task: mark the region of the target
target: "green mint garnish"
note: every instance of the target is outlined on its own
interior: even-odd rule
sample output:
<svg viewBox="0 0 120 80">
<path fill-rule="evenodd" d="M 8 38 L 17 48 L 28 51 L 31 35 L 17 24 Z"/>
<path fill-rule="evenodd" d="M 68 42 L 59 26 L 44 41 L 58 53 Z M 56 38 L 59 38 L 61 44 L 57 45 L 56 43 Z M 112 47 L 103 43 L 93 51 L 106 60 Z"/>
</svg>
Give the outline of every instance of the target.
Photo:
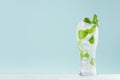
<svg viewBox="0 0 120 80">
<path fill-rule="evenodd" d="M 88 18 L 84 18 L 84 22 L 91 24 L 92 24 L 91 20 Z"/>
<path fill-rule="evenodd" d="M 92 58 L 91 57 L 90 64 L 94 66 L 95 64 L 95 60 L 96 59 Z"/>
<path fill-rule="evenodd" d="M 89 43 L 94 44 L 94 36 L 93 36 L 89 39 Z"/>
<path fill-rule="evenodd" d="M 96 28 L 96 25 L 94 25 L 90 28 L 92 29 L 87 29 L 86 31 L 90 34 L 94 32 Z"/>
<path fill-rule="evenodd" d="M 83 39 L 89 34 L 87 32 L 83 30 L 79 30 L 78 33 L 78 37 L 79 39 Z"/>
<path fill-rule="evenodd" d="M 98 22 L 97 15 L 95 13 L 92 21 L 92 23 L 98 26 Z"/>
<path fill-rule="evenodd" d="M 94 24 L 98 26 L 98 21 L 96 13 L 95 15 L 94 13 L 93 20 L 91 20 L 88 18 L 84 18 L 84 22 L 91 24 Z"/>
<path fill-rule="evenodd" d="M 89 29 L 84 30 L 80 30 L 79 29 L 78 34 L 79 39 L 83 39 L 89 34 L 93 33 L 95 31 L 96 27 L 96 25 L 94 25 Z"/>
<path fill-rule="evenodd" d="M 87 53 L 81 53 L 81 58 L 89 58 L 89 54 Z"/>
</svg>

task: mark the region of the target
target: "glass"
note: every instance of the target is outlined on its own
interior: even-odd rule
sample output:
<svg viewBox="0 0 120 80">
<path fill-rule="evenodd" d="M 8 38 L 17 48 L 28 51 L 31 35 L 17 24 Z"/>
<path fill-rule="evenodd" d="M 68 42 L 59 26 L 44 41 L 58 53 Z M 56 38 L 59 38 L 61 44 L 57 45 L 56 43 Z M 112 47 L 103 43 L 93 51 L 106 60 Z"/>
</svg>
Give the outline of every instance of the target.
<svg viewBox="0 0 120 80">
<path fill-rule="evenodd" d="M 83 21 L 80 21 L 79 25 L 78 23 L 77 34 L 77 38 L 78 46 L 80 53 L 80 75 L 83 76 L 95 76 L 97 75 L 96 68 L 96 62 L 95 58 L 96 60 L 95 54 L 96 56 L 96 51 L 98 40 L 98 26 L 94 24 L 90 24 Z"/>
</svg>

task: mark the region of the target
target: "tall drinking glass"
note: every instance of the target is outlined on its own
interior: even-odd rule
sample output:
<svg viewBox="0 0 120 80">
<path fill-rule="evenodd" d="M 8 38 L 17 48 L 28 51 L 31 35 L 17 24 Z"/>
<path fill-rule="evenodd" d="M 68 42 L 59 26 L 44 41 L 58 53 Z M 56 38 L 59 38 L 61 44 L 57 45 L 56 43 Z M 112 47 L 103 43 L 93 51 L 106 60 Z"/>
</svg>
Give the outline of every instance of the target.
<svg viewBox="0 0 120 80">
<path fill-rule="evenodd" d="M 95 54 L 96 56 L 96 51 L 98 40 L 98 26 L 97 21 L 98 23 L 97 17 L 98 16 L 94 15 L 93 21 L 90 21 L 88 18 L 88 22 L 86 17 L 83 21 L 82 19 L 78 25 L 77 32 L 77 38 L 78 46 L 80 53 L 80 75 L 83 76 L 95 76 L 97 75 L 96 68 L 96 59 Z M 96 16 L 96 23 L 94 23 L 95 19 L 94 21 L 95 18 Z"/>
</svg>

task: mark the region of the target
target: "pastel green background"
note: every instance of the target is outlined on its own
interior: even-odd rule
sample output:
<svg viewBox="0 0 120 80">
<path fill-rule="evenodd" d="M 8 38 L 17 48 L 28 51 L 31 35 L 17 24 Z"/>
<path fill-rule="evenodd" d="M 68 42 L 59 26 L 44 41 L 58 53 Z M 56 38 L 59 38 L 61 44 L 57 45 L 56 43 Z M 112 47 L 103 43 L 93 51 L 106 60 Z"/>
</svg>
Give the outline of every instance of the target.
<svg viewBox="0 0 120 80">
<path fill-rule="evenodd" d="M 120 49 L 120 33 L 119 35 L 120 29 L 120 25 L 119 27 L 120 19 L 120 0 L 0 0 L 0 73 L 30 73 L 35 74 L 33 73 L 48 74 L 70 74 L 79 73 L 80 67 L 80 62 L 79 53 L 76 40 L 76 29 L 79 21 L 85 17 L 92 17 L 95 12 L 98 15 L 99 19 L 100 26 L 99 27 L 99 40 L 96 57 L 97 59 L 97 71 L 99 74 L 104 73 L 120 73 Z"/>
</svg>

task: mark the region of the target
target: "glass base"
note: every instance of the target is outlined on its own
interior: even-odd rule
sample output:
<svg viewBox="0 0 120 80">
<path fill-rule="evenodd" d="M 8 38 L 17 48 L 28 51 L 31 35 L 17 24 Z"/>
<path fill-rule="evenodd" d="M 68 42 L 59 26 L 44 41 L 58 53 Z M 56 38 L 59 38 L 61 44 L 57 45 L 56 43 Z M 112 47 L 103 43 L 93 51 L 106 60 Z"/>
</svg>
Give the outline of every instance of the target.
<svg viewBox="0 0 120 80">
<path fill-rule="evenodd" d="M 97 74 L 95 73 L 90 73 L 86 72 L 84 73 L 80 73 L 80 76 L 97 76 Z"/>
</svg>

